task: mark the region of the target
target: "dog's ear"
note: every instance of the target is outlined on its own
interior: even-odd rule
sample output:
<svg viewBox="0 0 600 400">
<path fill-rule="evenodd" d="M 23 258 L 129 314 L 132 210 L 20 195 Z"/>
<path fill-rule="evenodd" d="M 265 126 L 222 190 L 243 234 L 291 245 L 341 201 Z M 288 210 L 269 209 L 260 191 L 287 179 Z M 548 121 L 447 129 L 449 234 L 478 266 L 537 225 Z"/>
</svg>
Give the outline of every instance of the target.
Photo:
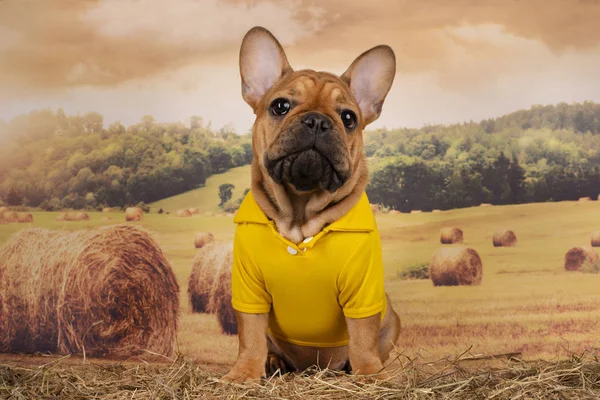
<svg viewBox="0 0 600 400">
<path fill-rule="evenodd" d="M 365 125 L 375 121 L 380 115 L 383 103 L 392 85 L 394 79 L 396 68 L 396 62 L 393 50 L 388 45 L 380 45 L 369 50 L 360 55 L 351 65 L 341 77 L 349 86 L 353 94 L 357 101 L 363 117 Z"/>
<path fill-rule="evenodd" d="M 258 26 L 248 31 L 243 40 L 240 51 L 240 71 L 242 82 L 242 95 L 245 101 L 254 109 L 266 92 L 284 75 L 292 71 L 282 47 L 276 38 L 265 28 Z"/>
</svg>

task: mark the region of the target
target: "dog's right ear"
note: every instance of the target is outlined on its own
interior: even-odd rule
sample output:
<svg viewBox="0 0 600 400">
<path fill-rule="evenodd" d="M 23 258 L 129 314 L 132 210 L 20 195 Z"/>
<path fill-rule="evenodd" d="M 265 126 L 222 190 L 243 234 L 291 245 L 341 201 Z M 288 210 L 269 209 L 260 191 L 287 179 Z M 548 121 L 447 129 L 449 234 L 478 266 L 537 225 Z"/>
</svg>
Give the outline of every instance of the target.
<svg viewBox="0 0 600 400">
<path fill-rule="evenodd" d="M 240 70 L 242 82 L 242 95 L 245 101 L 254 109 L 267 91 L 284 75 L 292 71 L 284 51 L 281 45 L 275 37 L 265 28 L 258 26 L 248 31 L 243 40 L 240 51 Z"/>
</svg>

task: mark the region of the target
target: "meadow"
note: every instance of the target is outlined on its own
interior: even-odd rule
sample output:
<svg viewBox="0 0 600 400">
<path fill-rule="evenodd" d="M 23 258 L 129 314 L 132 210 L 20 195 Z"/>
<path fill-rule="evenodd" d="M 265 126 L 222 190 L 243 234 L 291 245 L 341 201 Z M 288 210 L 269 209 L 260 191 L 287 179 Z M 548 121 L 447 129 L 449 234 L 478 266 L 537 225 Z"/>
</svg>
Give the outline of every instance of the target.
<svg viewBox="0 0 600 400">
<path fill-rule="evenodd" d="M 383 247 L 387 290 L 402 321 L 402 333 L 397 347 L 402 359 L 415 359 L 423 361 L 453 357 L 465 353 L 472 356 L 519 352 L 523 359 L 553 359 L 588 350 L 596 351 L 600 321 L 600 275 L 564 271 L 564 255 L 572 246 L 589 245 L 591 231 L 600 230 L 600 205 L 597 201 L 586 202 L 568 202 L 468 208 L 434 213 L 406 214 L 377 214 Z M 231 217 L 214 213 L 218 208 L 217 185 L 227 182 L 248 182 L 248 167 L 243 167 L 210 178 L 205 187 L 152 205 L 151 211 L 139 224 L 152 231 L 169 259 L 181 288 L 181 307 L 178 352 L 198 364 L 224 368 L 234 362 L 237 352 L 237 338 L 221 334 L 215 315 L 191 314 L 187 298 L 187 285 L 193 258 L 197 251 L 192 243 L 196 231 L 211 231 L 217 240 L 232 240 L 234 225 Z M 477 250 L 483 261 L 483 280 L 480 286 L 434 287 L 430 280 L 400 280 L 397 273 L 414 264 L 428 262 L 436 250 L 440 248 L 439 231 L 444 226 L 460 227 L 464 233 L 464 244 Z M 88 229 L 108 224 L 125 223 L 124 212 L 90 213 L 90 221 L 58 222 L 54 212 L 34 212 L 34 224 L 0 224 L 0 244 L 4 243 L 13 233 L 28 226 L 70 230 Z M 515 248 L 492 247 L 492 234 L 498 229 L 511 229 L 517 234 L 518 242 Z M 201 207 L 201 214 L 190 218 L 178 218 L 173 215 L 179 207 Z M 159 206 L 171 214 L 157 214 Z M 243 192 L 241 183 L 236 189 Z"/>
</svg>

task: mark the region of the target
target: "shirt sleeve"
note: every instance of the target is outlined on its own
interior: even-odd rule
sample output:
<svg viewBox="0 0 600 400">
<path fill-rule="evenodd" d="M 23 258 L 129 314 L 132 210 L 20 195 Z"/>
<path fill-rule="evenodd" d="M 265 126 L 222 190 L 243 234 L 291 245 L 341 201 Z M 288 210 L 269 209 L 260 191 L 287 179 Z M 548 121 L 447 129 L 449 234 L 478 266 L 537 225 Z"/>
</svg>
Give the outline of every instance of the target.
<svg viewBox="0 0 600 400">
<path fill-rule="evenodd" d="M 232 305 L 234 309 L 240 312 L 252 314 L 257 314 L 268 313 L 271 308 L 272 299 L 266 289 L 262 273 L 254 261 L 250 253 L 245 249 L 242 238 L 244 226 L 237 225 L 234 239 L 233 250 L 232 283 Z"/>
<path fill-rule="evenodd" d="M 375 231 L 368 234 L 351 255 L 338 277 L 339 301 L 345 316 L 349 318 L 366 318 L 383 312 L 385 308 L 385 301 L 384 274 L 379 232 Z"/>
</svg>

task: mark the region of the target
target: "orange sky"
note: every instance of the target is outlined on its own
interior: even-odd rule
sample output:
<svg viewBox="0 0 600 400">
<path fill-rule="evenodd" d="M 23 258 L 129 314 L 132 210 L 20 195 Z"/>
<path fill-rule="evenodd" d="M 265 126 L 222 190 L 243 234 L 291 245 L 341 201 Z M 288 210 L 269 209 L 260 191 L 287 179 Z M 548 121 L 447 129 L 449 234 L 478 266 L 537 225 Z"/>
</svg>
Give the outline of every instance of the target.
<svg viewBox="0 0 600 400">
<path fill-rule="evenodd" d="M 590 0 L 374 0 L 367 1 L 326 0 L 4 0 L 0 2 L 0 119 L 8 119 L 17 114 L 44 107 L 63 107 L 67 113 L 99 111 L 108 122 L 119 120 L 126 124 L 137 122 L 144 115 L 153 115 L 160 121 L 187 121 L 191 115 L 200 115 L 217 127 L 230 123 L 240 132 L 246 131 L 253 122 L 252 111 L 241 99 L 238 60 L 239 46 L 244 33 L 254 25 L 266 26 L 280 39 L 294 68 L 310 68 L 340 73 L 363 51 L 378 44 L 389 44 L 396 51 L 398 72 L 380 120 L 371 125 L 393 127 L 477 120 L 537 104 L 591 100 L 600 101 L 600 1 Z"/>
</svg>

